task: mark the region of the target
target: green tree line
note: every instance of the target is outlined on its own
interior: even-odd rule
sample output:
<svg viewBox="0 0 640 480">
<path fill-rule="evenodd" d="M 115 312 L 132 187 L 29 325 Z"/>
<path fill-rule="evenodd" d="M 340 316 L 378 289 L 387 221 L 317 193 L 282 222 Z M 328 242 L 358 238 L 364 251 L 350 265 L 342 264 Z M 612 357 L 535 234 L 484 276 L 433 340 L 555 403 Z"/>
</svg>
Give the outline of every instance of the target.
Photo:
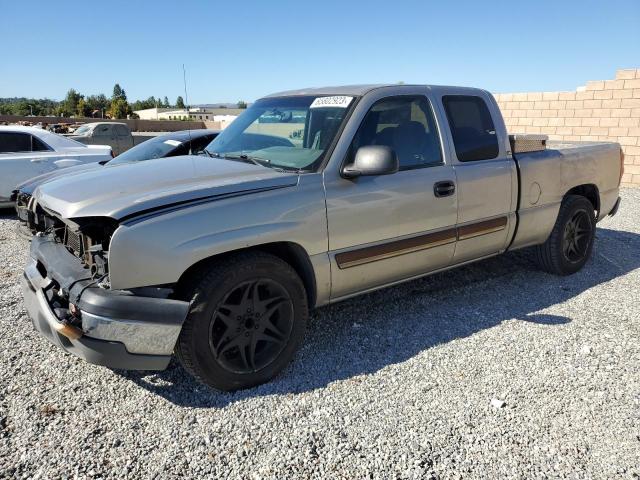
<svg viewBox="0 0 640 480">
<path fill-rule="evenodd" d="M 49 99 L 19 98 L 0 98 L 0 115 L 40 116 L 87 117 L 108 117 L 116 119 L 135 118 L 133 111 L 151 108 L 185 108 L 184 99 L 179 95 L 174 104 L 170 104 L 167 96 L 157 98 L 152 96 L 145 100 L 137 100 L 131 103 L 127 99 L 126 92 L 119 84 L 115 84 L 110 98 L 103 94 L 93 95 L 84 95 L 72 88 L 67 93 L 63 101 L 57 101 Z"/>
</svg>

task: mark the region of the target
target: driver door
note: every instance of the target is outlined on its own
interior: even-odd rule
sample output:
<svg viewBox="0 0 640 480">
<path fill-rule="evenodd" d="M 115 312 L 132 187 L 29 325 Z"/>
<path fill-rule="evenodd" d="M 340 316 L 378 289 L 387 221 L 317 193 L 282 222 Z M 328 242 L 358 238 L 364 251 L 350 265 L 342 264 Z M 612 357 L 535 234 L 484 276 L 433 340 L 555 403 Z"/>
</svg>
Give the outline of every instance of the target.
<svg viewBox="0 0 640 480">
<path fill-rule="evenodd" d="M 445 163 L 442 146 L 431 103 L 426 95 L 402 95 L 391 97 L 384 97 L 374 102 L 364 116 L 350 146 L 346 163 L 350 163 L 359 147 L 370 145 L 385 145 L 391 147 L 398 156 L 400 171 L 392 175 L 366 176 L 349 179 L 338 177 L 325 177 L 330 256 L 332 276 L 332 300 L 446 267 L 451 263 L 456 242 L 457 197 L 455 173 L 451 165 Z"/>
</svg>

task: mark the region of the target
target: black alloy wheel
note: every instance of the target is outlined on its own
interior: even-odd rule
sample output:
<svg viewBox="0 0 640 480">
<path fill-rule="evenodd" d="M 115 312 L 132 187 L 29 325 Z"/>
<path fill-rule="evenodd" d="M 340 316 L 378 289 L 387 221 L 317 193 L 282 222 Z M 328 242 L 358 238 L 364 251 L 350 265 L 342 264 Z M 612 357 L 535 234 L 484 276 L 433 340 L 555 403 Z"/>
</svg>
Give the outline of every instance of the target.
<svg viewBox="0 0 640 480">
<path fill-rule="evenodd" d="M 565 225 L 563 240 L 563 254 L 568 261 L 573 263 L 581 261 L 585 256 L 591 240 L 591 222 L 586 210 L 577 210 Z"/>
<path fill-rule="evenodd" d="M 547 240 L 542 244 L 535 247 L 537 262 L 542 269 L 550 273 L 558 275 L 569 275 L 577 272 L 585 265 L 591 255 L 595 238 L 596 220 L 594 205 L 585 197 L 577 195 L 568 195 L 562 202 L 553 228 Z"/>
<path fill-rule="evenodd" d="M 272 279 L 262 278 L 239 284 L 232 289 L 218 306 L 210 323 L 209 344 L 213 355 L 221 366 L 230 372 L 242 374 L 255 372 L 265 367 L 275 360 L 285 347 L 290 337 L 294 320 L 293 303 L 284 287 Z"/>
<path fill-rule="evenodd" d="M 279 257 L 259 250 L 230 255 L 218 261 L 213 260 L 192 273 L 186 282 L 179 289 L 179 296 L 190 302 L 190 310 L 184 323 L 175 348 L 176 354 L 185 369 L 203 383 L 218 389 L 228 391 L 251 387 L 269 381 L 287 366 L 302 342 L 309 314 L 307 294 L 303 283 L 294 268 Z"/>
</svg>

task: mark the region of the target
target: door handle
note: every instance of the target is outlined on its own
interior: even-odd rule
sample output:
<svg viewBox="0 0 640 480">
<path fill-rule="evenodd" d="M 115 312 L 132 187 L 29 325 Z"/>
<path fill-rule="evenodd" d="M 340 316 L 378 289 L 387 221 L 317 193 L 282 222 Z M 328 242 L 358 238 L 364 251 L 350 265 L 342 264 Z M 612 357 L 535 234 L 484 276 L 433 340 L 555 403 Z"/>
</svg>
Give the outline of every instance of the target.
<svg viewBox="0 0 640 480">
<path fill-rule="evenodd" d="M 439 198 L 453 195 L 455 191 L 455 185 L 453 181 L 441 181 L 434 184 L 434 193 L 435 197 Z"/>
<path fill-rule="evenodd" d="M 46 158 L 38 157 L 34 158 L 33 157 L 30 161 L 33 163 L 38 163 L 45 162 L 46 160 Z"/>
</svg>

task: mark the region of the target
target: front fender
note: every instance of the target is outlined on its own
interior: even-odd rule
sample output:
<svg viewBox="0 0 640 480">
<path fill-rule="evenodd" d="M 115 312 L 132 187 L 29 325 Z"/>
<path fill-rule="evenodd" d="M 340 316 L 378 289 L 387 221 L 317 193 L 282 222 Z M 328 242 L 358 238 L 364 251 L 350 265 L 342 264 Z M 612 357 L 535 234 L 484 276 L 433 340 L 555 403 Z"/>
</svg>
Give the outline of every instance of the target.
<svg viewBox="0 0 640 480">
<path fill-rule="evenodd" d="M 175 283 L 189 267 L 200 261 L 222 253 L 275 242 L 291 242 L 300 245 L 310 257 L 327 251 L 327 230 L 324 191 L 320 174 L 305 175 L 297 186 L 218 200 L 161 213 L 147 218 L 135 219 L 120 225 L 113 235 L 109 247 L 109 272 L 112 289 L 122 289 Z"/>
</svg>

